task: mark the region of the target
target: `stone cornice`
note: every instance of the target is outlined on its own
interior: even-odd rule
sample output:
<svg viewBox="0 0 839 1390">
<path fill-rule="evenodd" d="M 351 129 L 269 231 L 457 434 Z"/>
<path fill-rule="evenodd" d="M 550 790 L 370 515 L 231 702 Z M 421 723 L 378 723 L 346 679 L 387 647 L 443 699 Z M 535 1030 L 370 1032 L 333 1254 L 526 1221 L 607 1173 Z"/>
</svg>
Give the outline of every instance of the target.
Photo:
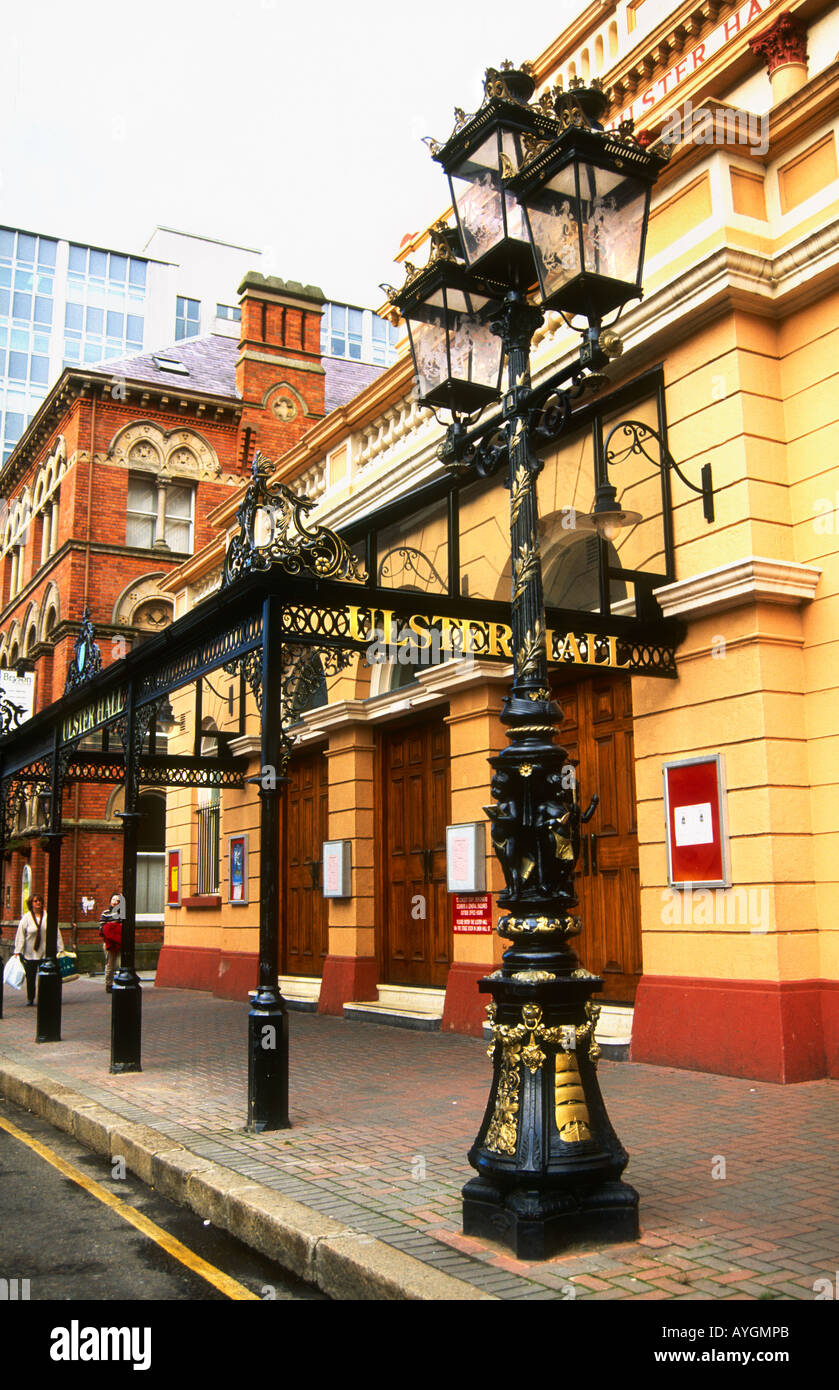
<svg viewBox="0 0 839 1390">
<path fill-rule="evenodd" d="M 655 595 L 665 617 L 684 616 L 703 617 L 711 614 L 760 602 L 788 606 L 798 606 L 813 599 L 821 572 L 818 568 L 797 563 L 757 557 L 749 557 L 656 589 Z"/>
<path fill-rule="evenodd" d="M 594 0 L 533 62 L 534 76 L 538 87 L 549 80 L 557 69 L 593 31 L 599 28 L 617 13 L 617 3 L 604 4 L 602 0 Z"/>
<path fill-rule="evenodd" d="M 96 399 L 109 399 L 116 379 L 113 373 L 96 370 L 79 370 L 66 368 L 41 405 L 13 451 L 0 475 L 0 495 L 9 495 L 29 467 L 37 461 L 37 455 L 71 410 L 75 402 L 87 396 L 88 392 Z M 128 377 L 120 377 L 119 405 L 136 398 L 142 409 L 152 404 L 176 417 L 176 412 L 193 407 L 199 418 L 206 419 L 213 415 L 218 424 L 226 414 L 232 424 L 240 418 L 243 404 L 235 398 L 192 390 L 179 385 L 154 383 Z"/>
<path fill-rule="evenodd" d="M 839 263 L 839 218 L 772 257 L 727 246 L 718 248 L 682 275 L 666 283 L 621 317 L 621 336 L 625 345 L 624 363 L 627 370 L 635 370 L 638 355 L 651 353 L 651 340 L 657 339 L 655 351 L 660 354 L 668 345 L 697 330 L 700 324 L 717 316 L 723 305 L 738 307 L 769 318 L 777 318 L 793 298 L 803 304 L 817 297 L 823 277 L 835 274 Z"/>
<path fill-rule="evenodd" d="M 513 668 L 509 665 L 466 658 L 442 663 L 419 672 L 416 686 L 406 687 L 383 695 L 362 699 L 341 700 L 305 713 L 298 728 L 298 742 L 306 743 L 345 726 L 363 724 L 373 726 L 403 717 L 410 712 L 441 705 L 449 699 L 452 692 L 490 683 L 509 685 Z"/>
<path fill-rule="evenodd" d="M 748 155 L 748 162 L 762 173 L 792 147 L 798 144 L 821 125 L 832 119 L 839 102 L 839 60 L 810 80 L 805 86 L 775 106 L 769 114 L 768 150 L 760 155 L 754 149 L 732 145 L 725 147 L 725 152 L 734 157 Z M 712 152 L 719 153 L 721 149 L 688 141 L 674 147 L 672 158 L 657 180 L 656 191 L 659 196 L 692 168 L 707 161 Z M 707 96 L 701 104 L 712 112 L 737 112 L 741 109 Z"/>
</svg>

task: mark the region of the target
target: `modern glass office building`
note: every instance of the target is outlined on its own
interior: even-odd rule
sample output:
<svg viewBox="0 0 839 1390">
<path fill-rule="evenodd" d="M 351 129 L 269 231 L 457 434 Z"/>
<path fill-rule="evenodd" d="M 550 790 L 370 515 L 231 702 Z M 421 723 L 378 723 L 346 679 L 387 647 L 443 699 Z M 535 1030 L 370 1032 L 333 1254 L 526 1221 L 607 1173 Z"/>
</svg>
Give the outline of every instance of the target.
<svg viewBox="0 0 839 1390">
<path fill-rule="evenodd" d="M 63 368 L 105 363 L 210 333 L 239 338 L 238 286 L 250 270 L 262 270 L 262 251 L 158 226 L 138 256 L 11 227 L 0 227 L 0 464 L 4 463 Z M 393 363 L 398 332 L 368 309 L 341 303 L 326 303 L 323 316 L 322 349 L 324 355 L 385 367 Z"/>
</svg>

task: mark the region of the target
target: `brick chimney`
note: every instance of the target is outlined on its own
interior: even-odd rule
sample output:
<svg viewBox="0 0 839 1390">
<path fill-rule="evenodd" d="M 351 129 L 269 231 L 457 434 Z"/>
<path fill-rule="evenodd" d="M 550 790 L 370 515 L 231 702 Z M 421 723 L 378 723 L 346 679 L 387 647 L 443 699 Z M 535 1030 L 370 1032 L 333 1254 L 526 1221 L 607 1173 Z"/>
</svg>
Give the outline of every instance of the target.
<svg viewBox="0 0 839 1390">
<path fill-rule="evenodd" d="M 236 387 L 244 405 L 241 428 L 252 430 L 250 454 L 256 447 L 271 460 L 279 458 L 324 415 L 324 373 L 320 347 L 323 292 L 317 287 L 251 272 L 246 275 L 239 288 L 241 311 L 240 347 L 236 367 Z"/>
</svg>

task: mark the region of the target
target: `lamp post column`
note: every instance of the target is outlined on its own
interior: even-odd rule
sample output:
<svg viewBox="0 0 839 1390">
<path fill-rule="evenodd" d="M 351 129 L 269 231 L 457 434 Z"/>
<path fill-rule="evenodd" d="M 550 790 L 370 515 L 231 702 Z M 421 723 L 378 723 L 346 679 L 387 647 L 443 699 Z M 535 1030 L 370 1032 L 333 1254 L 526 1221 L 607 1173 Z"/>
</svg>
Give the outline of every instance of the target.
<svg viewBox="0 0 839 1390">
<path fill-rule="evenodd" d="M 277 600 L 268 596 L 263 604 L 261 769 L 258 778 L 260 805 L 259 985 L 249 1011 L 248 1129 L 260 1132 L 289 1126 L 288 1105 L 288 1076 L 289 1049 L 287 1008 L 278 987 L 279 963 L 279 858 L 280 806 L 287 752 L 283 739 L 281 714 L 282 654 L 281 610 Z"/>
<path fill-rule="evenodd" d="M 511 507 L 513 687 L 501 714 L 511 744 L 491 760 L 493 805 L 488 808 L 493 846 L 507 881 L 498 903 L 506 910 L 497 923 L 498 933 L 513 944 L 505 951 L 502 967 L 478 985 L 493 997 L 487 1009 L 493 1031 L 493 1080 L 486 1112 L 468 1159 L 479 1174 L 463 1188 L 463 1232 L 506 1241 L 520 1258 L 540 1259 L 582 1239 L 627 1240 L 637 1235 L 637 1193 L 619 1179 L 628 1159 L 609 1122 L 597 1080 L 594 1032 L 598 1011 L 590 998 L 604 983 L 582 968 L 569 940 L 581 931 L 573 880 L 580 843 L 580 802 L 574 767 L 554 738 L 562 713 L 551 700 L 547 682 L 547 643 L 538 534 L 536 479 L 540 467 L 528 440 L 529 344 L 543 316 L 513 291 L 494 330 L 503 338 L 509 365 L 509 383 L 503 406 L 509 455 Z"/>
<path fill-rule="evenodd" d="M 57 958 L 58 942 L 58 923 L 62 835 L 61 824 L 63 785 L 63 769 L 60 754 L 60 733 L 57 725 L 53 737 L 52 773 L 49 824 L 46 848 L 48 859 L 46 928 L 45 955 L 38 969 L 36 1043 L 61 1041 L 62 993 L 62 979 Z"/>
<path fill-rule="evenodd" d="M 152 716 L 152 708 L 136 709 L 133 686 L 128 688 L 125 715 L 120 727 L 123 738 L 125 776 L 124 787 L 125 810 L 120 815 L 123 822 L 122 894 L 125 906 L 121 940 L 120 965 L 114 976 L 111 1000 L 111 1053 L 110 1072 L 116 1073 L 141 1071 L 142 1009 L 141 985 L 135 966 L 135 938 L 138 824 L 142 814 L 138 811 L 139 787 L 139 756 L 145 734 Z"/>
</svg>

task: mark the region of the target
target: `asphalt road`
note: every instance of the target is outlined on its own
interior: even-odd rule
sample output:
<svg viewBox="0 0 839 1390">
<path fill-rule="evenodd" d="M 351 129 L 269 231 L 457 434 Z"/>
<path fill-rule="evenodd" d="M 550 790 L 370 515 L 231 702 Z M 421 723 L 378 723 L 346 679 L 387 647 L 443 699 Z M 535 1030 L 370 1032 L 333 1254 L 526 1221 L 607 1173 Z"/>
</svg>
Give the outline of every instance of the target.
<svg viewBox="0 0 839 1390">
<path fill-rule="evenodd" d="M 205 1223 L 193 1213 L 170 1203 L 130 1174 L 115 1177 L 110 1162 L 92 1153 L 41 1119 L 0 1098 L 0 1299 L 37 1302 L 112 1301 L 170 1303 L 174 1301 L 328 1301 L 322 1293 L 296 1280 L 263 1257 Z M 62 1171 L 49 1161 L 49 1155 L 63 1165 Z M 132 1214 L 145 1230 L 132 1224 Z M 33 1145 L 48 1151 L 44 1157 Z"/>
</svg>

